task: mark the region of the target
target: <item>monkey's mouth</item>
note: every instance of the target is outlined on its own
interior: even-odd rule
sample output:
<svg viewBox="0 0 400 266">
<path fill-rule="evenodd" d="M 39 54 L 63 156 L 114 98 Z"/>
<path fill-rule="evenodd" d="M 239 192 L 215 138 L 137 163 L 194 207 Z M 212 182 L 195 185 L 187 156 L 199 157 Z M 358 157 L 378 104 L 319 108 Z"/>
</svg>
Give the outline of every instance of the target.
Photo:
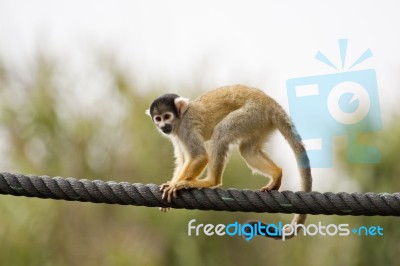
<svg viewBox="0 0 400 266">
<path fill-rule="evenodd" d="M 161 131 L 166 134 L 170 134 L 172 130 L 172 126 L 171 125 L 167 125 L 163 127 L 162 126 Z"/>
</svg>

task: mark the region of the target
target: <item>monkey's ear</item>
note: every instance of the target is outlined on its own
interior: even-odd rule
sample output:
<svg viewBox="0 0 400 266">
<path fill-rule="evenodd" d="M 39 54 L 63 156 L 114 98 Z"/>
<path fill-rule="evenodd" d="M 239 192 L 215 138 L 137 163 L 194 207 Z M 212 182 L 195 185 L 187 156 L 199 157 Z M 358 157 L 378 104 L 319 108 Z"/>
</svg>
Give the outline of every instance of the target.
<svg viewBox="0 0 400 266">
<path fill-rule="evenodd" d="M 151 117 L 150 109 L 147 109 L 145 112 L 145 114 Z"/>
<path fill-rule="evenodd" d="M 186 112 L 189 102 L 189 99 L 181 97 L 179 97 L 174 100 L 174 102 L 176 107 L 179 115 L 181 116 L 182 115 Z"/>
</svg>

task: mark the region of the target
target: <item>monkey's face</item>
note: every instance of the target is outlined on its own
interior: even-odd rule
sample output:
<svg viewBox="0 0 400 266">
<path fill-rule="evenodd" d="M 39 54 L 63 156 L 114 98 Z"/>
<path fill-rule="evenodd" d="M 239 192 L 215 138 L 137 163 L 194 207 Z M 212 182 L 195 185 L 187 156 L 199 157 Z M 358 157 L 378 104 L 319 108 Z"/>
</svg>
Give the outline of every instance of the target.
<svg viewBox="0 0 400 266">
<path fill-rule="evenodd" d="M 150 107 L 146 112 L 152 119 L 157 128 L 164 134 L 168 135 L 172 133 L 179 123 L 178 123 L 181 117 L 186 110 L 188 104 L 188 100 L 180 97 L 175 94 L 166 94 L 161 96 L 154 100 Z"/>
<path fill-rule="evenodd" d="M 174 122 L 177 118 L 175 116 L 173 112 L 164 112 L 163 114 L 157 115 L 152 116 L 153 121 L 156 126 L 161 132 L 165 134 L 169 134 L 172 132 L 174 124 Z"/>
</svg>

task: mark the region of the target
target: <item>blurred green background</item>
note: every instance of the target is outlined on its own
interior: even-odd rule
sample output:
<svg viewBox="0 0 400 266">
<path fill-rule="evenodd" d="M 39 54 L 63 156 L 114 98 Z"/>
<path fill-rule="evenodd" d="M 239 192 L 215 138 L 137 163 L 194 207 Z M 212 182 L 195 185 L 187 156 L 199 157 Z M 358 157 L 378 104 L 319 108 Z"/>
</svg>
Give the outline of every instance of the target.
<svg viewBox="0 0 400 266">
<path fill-rule="evenodd" d="M 196 219 L 198 223 L 230 223 L 235 221 L 244 222 L 250 219 L 260 219 L 271 222 L 289 222 L 292 215 L 215 212 L 209 211 L 172 210 L 166 214 L 159 212 L 157 208 L 114 206 L 102 204 L 79 203 L 6 196 L 0 196 L 0 265 L 220 265 L 396 265 L 400 251 L 398 217 L 361 217 L 309 216 L 308 223 L 348 223 L 351 227 L 377 225 L 384 227 L 384 236 L 308 237 L 301 236 L 286 242 L 260 238 L 247 242 L 239 237 L 187 236 L 188 220 Z M 26 65 L 24 71 L 16 71 L 10 64 L 0 64 L 0 131 L 1 141 L 0 154 L 4 171 L 56 176 L 150 183 L 162 183 L 170 178 L 173 165 L 171 144 L 157 132 L 144 112 L 153 98 L 160 93 L 184 88 L 155 85 L 140 91 L 135 81 L 135 73 L 125 71 L 112 56 L 92 55 L 98 62 L 98 70 L 106 81 L 106 90 L 92 102 L 78 102 L 75 92 L 67 88 L 76 81 L 62 70 L 63 63 L 56 58 L 38 52 L 36 57 Z M 343 190 L 340 181 L 351 178 L 361 192 L 394 192 L 400 189 L 400 166 L 397 161 L 397 155 L 400 148 L 400 125 L 395 118 L 392 123 L 373 140 L 380 149 L 383 157 L 381 163 L 376 165 L 350 165 L 343 163 L 343 169 L 335 181 L 338 190 Z M 251 173 L 235 151 L 225 173 L 224 187 L 259 188 L 267 181 L 260 177 L 249 177 Z M 205 88 L 192 86 L 192 94 L 197 94 Z M 338 158 L 344 157 L 339 149 Z"/>
<path fill-rule="evenodd" d="M 161 93 L 174 92 L 192 99 L 203 92 L 216 87 L 239 83 L 260 88 L 272 96 L 288 111 L 285 83 L 287 79 L 345 71 L 369 47 L 375 55 L 352 70 L 375 69 L 377 74 L 383 130 L 366 137 L 365 142 L 376 145 L 382 153 L 381 163 L 372 165 L 347 164 L 345 136 L 334 141 L 335 154 L 334 167 L 327 169 L 313 169 L 314 190 L 325 192 L 400 192 L 400 165 L 397 161 L 400 147 L 400 127 L 398 105 L 400 78 L 399 2 L 395 0 L 383 1 L 329 1 L 307 0 L 300 1 L 230 0 L 211 1 L 157 0 L 144 1 L 78 0 L 0 0 L 0 171 L 30 174 L 160 184 L 170 179 L 173 171 L 172 147 L 168 140 L 161 136 L 144 113 L 153 99 Z M 38 265 L 42 266 L 89 265 L 243 265 L 398 265 L 400 231 L 398 217 L 309 216 L 307 223 L 337 224 L 346 223 L 352 227 L 381 225 L 385 236 L 301 236 L 285 242 L 261 238 L 246 242 L 240 237 L 188 236 L 187 225 L 194 218 L 199 223 L 225 224 L 258 219 L 271 223 L 291 221 L 293 215 L 214 212 L 210 211 L 178 210 L 162 213 L 156 208 L 68 202 L 0 195 L 0 266 Z M 283 190 L 296 190 L 300 186 L 292 152 L 282 138 L 277 133 L 267 146 L 272 157 L 284 170 Z M 234 149 L 225 173 L 223 187 L 258 189 L 268 182 L 263 177 L 253 176 Z M 348 55 L 343 69 L 333 70 L 313 59 L 317 51 L 321 51 L 337 66 L 341 59 L 337 39 L 349 39 Z"/>
</svg>

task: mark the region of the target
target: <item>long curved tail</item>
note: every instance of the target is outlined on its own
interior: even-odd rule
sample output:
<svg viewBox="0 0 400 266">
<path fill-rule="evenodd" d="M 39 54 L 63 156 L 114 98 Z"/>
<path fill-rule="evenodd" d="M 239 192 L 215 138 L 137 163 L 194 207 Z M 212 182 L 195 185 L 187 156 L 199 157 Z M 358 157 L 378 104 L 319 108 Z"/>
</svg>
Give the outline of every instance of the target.
<svg viewBox="0 0 400 266">
<path fill-rule="evenodd" d="M 300 174 L 301 181 L 300 186 L 301 191 L 310 192 L 312 189 L 312 179 L 309 159 L 306 152 L 305 148 L 300 136 L 297 131 L 294 124 L 291 121 L 287 114 L 282 110 L 283 113 L 279 112 L 280 114 L 278 118 L 273 121 L 275 126 L 281 133 L 287 141 L 293 151 L 296 158 Z"/>
<path fill-rule="evenodd" d="M 310 164 L 308 156 L 303 143 L 300 136 L 297 131 L 294 125 L 289 117 L 282 108 L 281 110 L 277 110 L 277 117 L 273 122 L 277 128 L 287 141 L 293 151 L 296 158 L 297 163 L 300 174 L 300 191 L 310 192 L 312 189 L 312 178 Z M 285 239 L 289 239 L 296 235 L 302 228 L 295 225 L 304 224 L 307 214 L 296 214 L 293 218 L 291 222 L 291 228 L 285 228 Z"/>
<path fill-rule="evenodd" d="M 283 123 L 279 121 L 276 125 L 278 129 L 287 141 L 294 153 L 296 158 L 301 180 L 300 181 L 300 191 L 310 192 L 312 189 L 312 178 L 310 164 L 308 156 L 303 144 L 301 138 L 296 129 L 294 125 L 285 114 L 286 118 Z M 285 239 L 289 239 L 295 236 L 302 229 L 296 225 L 300 224 L 304 224 L 307 214 L 295 214 L 292 220 L 290 228 L 285 228 Z"/>
<path fill-rule="evenodd" d="M 309 159 L 306 152 L 305 148 L 300 136 L 290 118 L 279 104 L 277 104 L 278 107 L 273 111 L 275 111 L 272 117 L 272 122 L 284 137 L 287 141 L 293 151 L 296 158 L 297 163 L 300 174 L 300 191 L 310 192 L 312 189 L 312 178 Z M 271 238 L 284 240 L 289 239 L 297 235 L 297 233 L 301 230 L 301 226 L 296 225 L 304 225 L 306 218 L 307 214 L 295 214 L 291 222 L 290 227 L 288 226 L 283 228 L 284 232 L 281 232 L 281 234 L 275 233 L 271 235 L 266 234 L 265 236 Z M 257 223 L 259 222 L 248 222 L 251 224 Z M 261 225 L 268 226 L 263 224 Z"/>
</svg>

